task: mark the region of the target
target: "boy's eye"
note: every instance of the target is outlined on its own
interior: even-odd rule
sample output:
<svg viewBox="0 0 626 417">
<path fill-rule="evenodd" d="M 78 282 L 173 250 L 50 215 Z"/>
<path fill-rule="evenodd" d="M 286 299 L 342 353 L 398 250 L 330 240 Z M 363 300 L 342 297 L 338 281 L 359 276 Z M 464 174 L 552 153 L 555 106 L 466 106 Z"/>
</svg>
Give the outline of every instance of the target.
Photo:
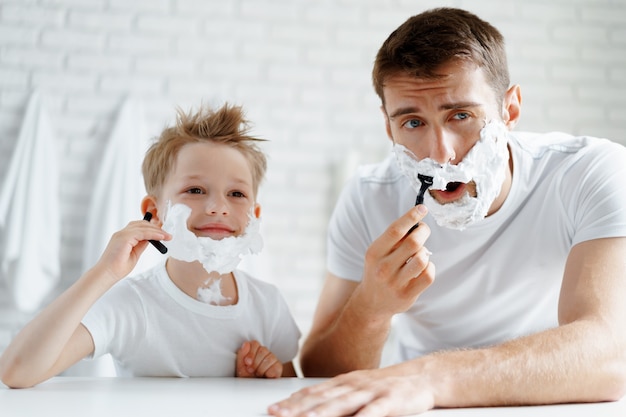
<svg viewBox="0 0 626 417">
<path fill-rule="evenodd" d="M 187 193 L 192 194 L 202 194 L 203 192 L 204 191 L 200 188 L 196 187 L 192 187 L 187 190 Z"/>
<path fill-rule="evenodd" d="M 417 119 L 411 119 L 404 123 L 403 126 L 408 128 L 411 129 L 419 127 L 423 125 L 422 121 L 421 121 Z"/>
<path fill-rule="evenodd" d="M 245 197 L 245 194 L 239 191 L 234 191 L 230 193 L 231 196 L 241 198 Z"/>
</svg>

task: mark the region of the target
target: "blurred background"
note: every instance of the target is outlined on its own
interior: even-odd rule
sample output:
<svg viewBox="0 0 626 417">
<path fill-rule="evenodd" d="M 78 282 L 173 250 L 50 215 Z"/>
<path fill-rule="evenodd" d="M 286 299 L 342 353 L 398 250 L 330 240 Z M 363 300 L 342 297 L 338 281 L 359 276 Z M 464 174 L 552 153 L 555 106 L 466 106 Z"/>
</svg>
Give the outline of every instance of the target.
<svg viewBox="0 0 626 417">
<path fill-rule="evenodd" d="M 554 130 L 604 137 L 626 144 L 626 3 L 622 0 L 483 0 L 477 1 L 369 0 L 0 0 L 0 186 L 8 181 L 10 162 L 17 149 L 17 137 L 25 127 L 26 109 L 30 95 L 36 91 L 49 120 L 52 148 L 46 155 L 57 161 L 59 190 L 35 209 L 45 222 L 39 231 L 44 240 L 53 199 L 58 199 L 60 277 L 41 305 L 77 279 L 82 272 L 92 200 L 104 164 L 113 155 L 123 159 L 127 148 L 156 136 L 172 120 L 177 106 L 187 110 L 203 104 L 219 105 L 226 101 L 245 106 L 254 134 L 270 140 L 262 145 L 269 157 L 269 172 L 260 192 L 265 246 L 263 254 L 245 264 L 256 276 L 276 284 L 282 291 L 304 335 L 309 329 L 325 270 L 325 237 L 327 222 L 339 190 L 358 164 L 380 160 L 390 151 L 377 98 L 371 86 L 371 66 L 378 47 L 395 28 L 413 14 L 438 5 L 467 8 L 498 27 L 507 40 L 512 82 L 522 85 L 523 109 L 519 130 L 543 131 Z M 17 307 L 11 297 L 11 278 L 5 274 L 0 283 L 0 350 L 38 306 L 25 310 Z M 140 175 L 139 167 L 126 172 L 129 185 Z M 134 213 L 121 226 L 141 215 L 138 201 Z M 110 201 L 120 200 L 120 194 L 111 187 Z M 4 238 L 3 251 L 13 244 Z M 127 98 L 134 104 L 124 112 Z M 121 145 L 111 145 L 121 137 Z"/>
</svg>

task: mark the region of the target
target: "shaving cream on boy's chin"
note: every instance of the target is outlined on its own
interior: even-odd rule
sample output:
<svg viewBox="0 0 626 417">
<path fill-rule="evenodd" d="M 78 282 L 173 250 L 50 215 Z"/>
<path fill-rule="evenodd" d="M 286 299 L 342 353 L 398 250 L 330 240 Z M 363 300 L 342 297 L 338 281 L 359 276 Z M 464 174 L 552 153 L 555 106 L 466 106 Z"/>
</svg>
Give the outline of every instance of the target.
<svg viewBox="0 0 626 417">
<path fill-rule="evenodd" d="M 208 272 L 216 271 L 220 274 L 231 272 L 235 269 L 245 255 L 259 253 L 263 246 L 263 241 L 259 232 L 260 220 L 250 213 L 249 218 L 249 223 L 244 233 L 240 236 L 234 236 L 226 237 L 220 240 L 215 240 L 208 237 L 198 237 L 187 228 L 187 221 L 191 213 L 191 208 L 183 204 L 172 204 L 168 201 L 168 208 L 163 225 L 163 229 L 174 237 L 167 243 L 168 255 L 173 258 L 187 262 L 199 261 Z"/>
<path fill-rule="evenodd" d="M 402 172 L 409 180 L 412 187 L 418 192 L 420 187 L 417 174 L 421 174 L 433 177 L 432 189 L 444 190 L 449 182 L 460 182 L 467 183 L 473 180 L 476 184 L 476 196 L 473 197 L 466 193 L 460 200 L 445 204 L 440 204 L 427 192 L 425 196 L 425 202 L 431 215 L 439 226 L 460 230 L 486 217 L 489 209 L 501 190 L 505 177 L 509 156 L 507 145 L 508 130 L 502 121 L 490 121 L 480 132 L 480 138 L 459 164 L 455 165 L 448 163 L 440 164 L 430 158 L 419 160 L 410 150 L 399 144 L 394 144 L 393 150 L 395 155 L 395 159 Z"/>
</svg>

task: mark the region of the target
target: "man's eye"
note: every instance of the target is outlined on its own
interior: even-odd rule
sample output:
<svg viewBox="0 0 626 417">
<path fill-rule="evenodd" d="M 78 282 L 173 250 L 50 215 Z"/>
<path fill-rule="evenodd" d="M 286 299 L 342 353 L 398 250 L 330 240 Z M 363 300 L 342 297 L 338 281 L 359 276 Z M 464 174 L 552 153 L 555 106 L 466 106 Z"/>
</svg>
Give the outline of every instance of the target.
<svg viewBox="0 0 626 417">
<path fill-rule="evenodd" d="M 461 112 L 463 113 L 456 113 L 453 117 L 459 120 L 464 120 L 470 117 L 469 113 Z"/>
<path fill-rule="evenodd" d="M 404 127 L 406 127 L 410 129 L 416 128 L 423 125 L 423 124 L 420 120 L 416 119 L 411 119 L 404 123 Z"/>
</svg>

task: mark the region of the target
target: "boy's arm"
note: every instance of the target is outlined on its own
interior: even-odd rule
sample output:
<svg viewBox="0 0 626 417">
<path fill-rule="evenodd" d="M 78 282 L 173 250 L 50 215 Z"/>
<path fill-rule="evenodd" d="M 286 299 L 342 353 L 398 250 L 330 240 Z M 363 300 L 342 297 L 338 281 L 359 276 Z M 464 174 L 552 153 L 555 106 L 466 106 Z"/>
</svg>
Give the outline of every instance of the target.
<svg viewBox="0 0 626 417">
<path fill-rule="evenodd" d="M 100 280 L 97 270 L 91 269 L 65 292 L 48 306 L 20 331 L 0 358 L 0 374 L 4 383 L 9 387 L 20 388 L 33 386 L 57 374 L 92 352 L 94 347 L 90 335 L 80 322 L 90 307 L 112 285 L 106 285 L 106 280 Z"/>
<path fill-rule="evenodd" d="M 24 327 L 7 348 L 0 358 L 0 378 L 9 387 L 29 387 L 41 382 L 61 372 L 79 360 L 93 352 L 94 348 L 91 336 L 85 327 L 80 324 L 86 313 L 97 300 L 117 282 L 131 272 L 139 257 L 147 245 L 148 239 L 163 240 L 171 237 L 156 226 L 144 221 L 136 221 L 130 223 L 127 227 L 114 234 L 98 263 L 41 312 L 28 324 Z"/>
</svg>

